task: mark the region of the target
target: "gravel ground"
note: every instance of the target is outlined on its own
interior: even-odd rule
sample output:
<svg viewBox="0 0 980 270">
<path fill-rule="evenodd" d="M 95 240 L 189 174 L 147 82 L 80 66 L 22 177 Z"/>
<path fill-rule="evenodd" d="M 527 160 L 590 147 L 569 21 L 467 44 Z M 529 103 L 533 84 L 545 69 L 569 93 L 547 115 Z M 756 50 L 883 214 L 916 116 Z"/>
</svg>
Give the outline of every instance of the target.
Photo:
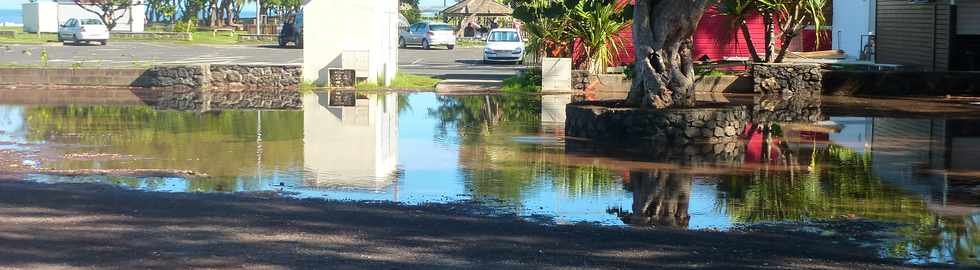
<svg viewBox="0 0 980 270">
<path fill-rule="evenodd" d="M 42 184 L 20 181 L 18 176 L 8 175 L 0 183 L 0 268 L 51 269 L 225 268 L 274 269 L 719 269 L 914 269 L 895 261 L 878 259 L 873 252 L 813 235 L 771 231 L 719 232 L 603 227 L 588 225 L 556 225 L 527 222 L 513 216 L 485 215 L 486 209 L 467 204 L 437 204 L 422 206 L 409 206 L 393 204 L 292 199 L 268 193 L 228 194 L 151 193 L 95 184 Z"/>
</svg>

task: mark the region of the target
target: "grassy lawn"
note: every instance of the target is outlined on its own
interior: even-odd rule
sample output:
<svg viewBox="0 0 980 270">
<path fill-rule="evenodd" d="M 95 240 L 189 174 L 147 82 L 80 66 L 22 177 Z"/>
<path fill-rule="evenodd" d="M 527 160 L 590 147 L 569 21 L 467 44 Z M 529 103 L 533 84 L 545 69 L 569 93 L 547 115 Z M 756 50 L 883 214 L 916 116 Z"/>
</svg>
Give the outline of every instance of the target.
<svg viewBox="0 0 980 270">
<path fill-rule="evenodd" d="M 225 32 L 220 32 L 214 35 L 212 31 L 198 31 L 192 33 L 192 41 L 158 40 L 135 39 L 111 37 L 110 42 L 114 40 L 123 41 L 141 41 L 167 43 L 190 44 L 234 45 L 237 44 L 275 44 L 275 41 L 260 41 L 238 42 L 238 36 L 242 34 L 248 34 L 245 32 L 239 31 L 232 34 Z M 49 42 L 57 42 L 57 35 L 53 33 L 43 33 L 39 36 L 36 34 L 23 32 L 21 27 L 0 27 L 0 31 L 7 31 L 12 30 L 17 32 L 16 38 L 6 38 L 0 37 L 0 43 L 17 44 L 39 44 Z M 164 29 L 150 28 L 146 31 L 160 32 Z"/>
<path fill-rule="evenodd" d="M 49 42 L 57 42 L 57 35 L 53 33 L 43 33 L 39 35 L 32 33 L 25 33 L 22 31 L 22 27 L 11 27 L 7 26 L 5 27 L 0 27 L 0 31 L 13 31 L 17 32 L 16 38 L 10 38 L 0 37 L 0 43 L 7 43 L 30 44 L 39 44 Z"/>
<path fill-rule="evenodd" d="M 354 87 L 359 90 L 375 90 L 388 89 L 411 90 L 432 90 L 440 80 L 435 78 L 424 76 L 400 73 L 398 73 L 392 83 L 388 88 L 375 83 L 361 82 Z"/>
</svg>

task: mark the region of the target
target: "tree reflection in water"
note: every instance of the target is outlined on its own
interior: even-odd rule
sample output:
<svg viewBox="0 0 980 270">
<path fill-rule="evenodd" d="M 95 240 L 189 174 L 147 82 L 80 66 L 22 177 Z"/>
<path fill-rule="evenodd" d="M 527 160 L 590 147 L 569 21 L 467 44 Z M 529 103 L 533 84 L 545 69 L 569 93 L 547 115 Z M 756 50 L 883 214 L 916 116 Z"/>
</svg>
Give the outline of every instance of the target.
<svg viewBox="0 0 980 270">
<path fill-rule="evenodd" d="M 632 213 L 618 213 L 625 223 L 636 225 L 677 227 L 675 228 L 687 228 L 691 217 L 688 212 L 691 195 L 692 178 L 691 174 L 665 171 L 630 171 L 626 188 L 633 193 Z"/>
</svg>

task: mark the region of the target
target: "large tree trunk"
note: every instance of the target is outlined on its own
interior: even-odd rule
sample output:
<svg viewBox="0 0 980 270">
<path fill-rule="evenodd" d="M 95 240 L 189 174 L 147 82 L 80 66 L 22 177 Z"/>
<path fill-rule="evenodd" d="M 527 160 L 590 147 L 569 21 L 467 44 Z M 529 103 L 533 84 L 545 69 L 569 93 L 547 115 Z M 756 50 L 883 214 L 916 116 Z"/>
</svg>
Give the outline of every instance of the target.
<svg viewBox="0 0 980 270">
<path fill-rule="evenodd" d="M 627 101 L 630 105 L 655 108 L 686 107 L 694 106 L 695 99 L 693 89 L 695 77 L 692 56 L 692 37 L 702 16 L 711 0 L 637 0 L 634 12 L 634 43 L 636 58 L 633 83 Z"/>
</svg>

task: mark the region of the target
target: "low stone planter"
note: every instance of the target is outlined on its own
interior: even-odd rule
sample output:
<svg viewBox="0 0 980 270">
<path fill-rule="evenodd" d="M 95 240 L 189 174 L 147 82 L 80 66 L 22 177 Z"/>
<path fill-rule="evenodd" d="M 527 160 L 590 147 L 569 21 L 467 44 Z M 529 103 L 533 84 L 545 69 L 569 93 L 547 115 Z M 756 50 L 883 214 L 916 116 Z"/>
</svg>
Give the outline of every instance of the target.
<svg viewBox="0 0 980 270">
<path fill-rule="evenodd" d="M 5 38 L 15 38 L 16 36 L 16 31 L 0 31 L 0 37 Z"/>
<path fill-rule="evenodd" d="M 185 32 L 112 32 L 110 38 L 134 39 L 151 40 L 166 40 L 185 41 L 189 41 L 193 40 L 192 34 Z"/>
<path fill-rule="evenodd" d="M 573 90 L 572 85 L 572 58 L 554 58 L 546 57 L 542 59 L 542 92 L 568 92 Z"/>
<path fill-rule="evenodd" d="M 566 107 L 566 132 L 568 136 L 608 141 L 623 140 L 634 140 L 657 143 L 674 143 L 683 144 L 699 142 L 710 143 L 736 142 L 750 119 L 747 107 L 739 105 L 708 105 L 711 107 L 658 110 L 635 108 L 625 108 L 617 105 L 617 101 L 590 101 L 570 104 Z"/>
<path fill-rule="evenodd" d="M 241 41 L 278 41 L 278 35 L 266 34 L 261 35 L 251 34 L 243 34 L 238 36 L 238 40 Z"/>
<path fill-rule="evenodd" d="M 732 75 L 721 75 L 723 76 L 700 77 L 695 81 L 695 91 L 705 93 L 752 93 L 754 87 L 752 78 L 748 77 Z"/>
<path fill-rule="evenodd" d="M 758 63 L 752 65 L 752 72 L 755 92 L 764 94 L 797 95 L 819 95 L 822 90 L 822 68 L 817 64 L 795 63 Z"/>
</svg>

